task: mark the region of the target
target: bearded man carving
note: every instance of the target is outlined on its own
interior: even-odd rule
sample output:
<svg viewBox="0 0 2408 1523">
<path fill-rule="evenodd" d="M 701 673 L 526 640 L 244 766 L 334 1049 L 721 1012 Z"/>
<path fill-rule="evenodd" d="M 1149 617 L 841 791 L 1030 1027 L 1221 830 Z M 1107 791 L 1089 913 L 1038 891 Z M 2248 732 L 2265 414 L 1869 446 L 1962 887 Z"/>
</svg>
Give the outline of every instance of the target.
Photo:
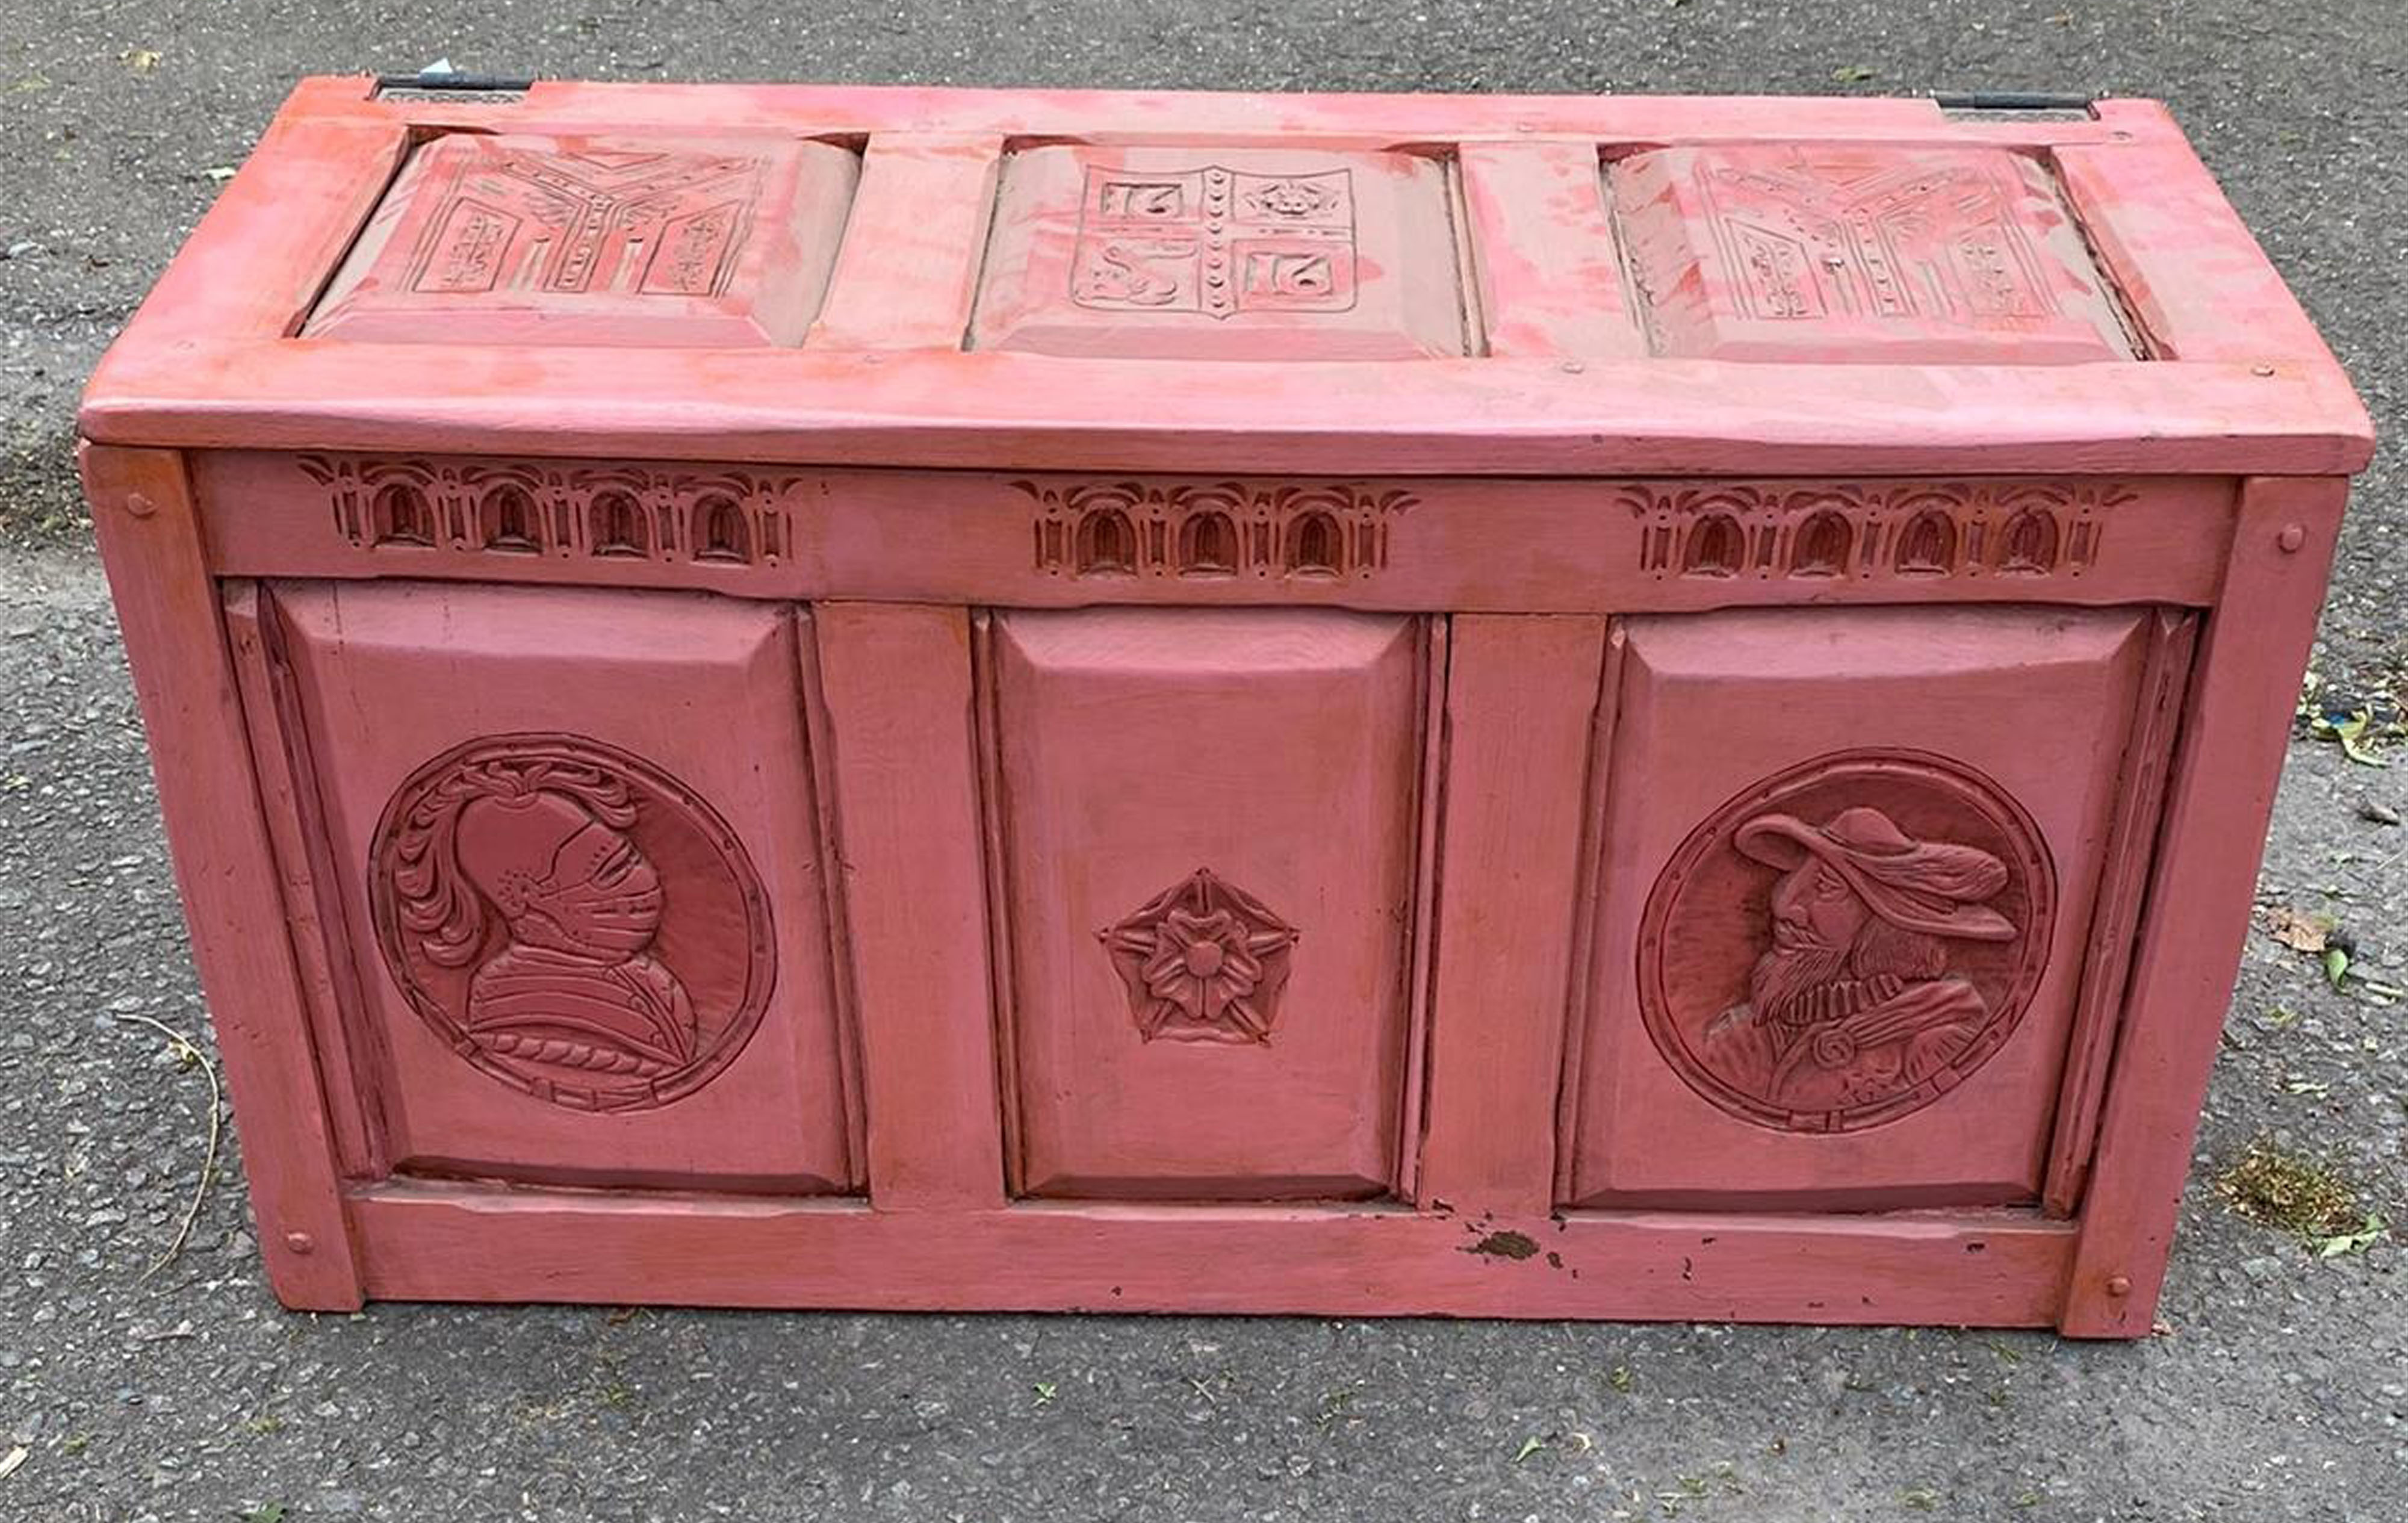
<svg viewBox="0 0 2408 1523">
<path fill-rule="evenodd" d="M 1740 853 L 1782 873 L 1769 896 L 1771 943 L 1750 970 L 1747 1000 L 1726 1010 L 1708 1025 L 1701 1060 L 1716 1076 L 1741 1092 L 1797 1112 L 1828 1111 L 1871 1103 L 1911 1089 L 1946 1068 L 1981 1032 L 1991 1013 L 1982 991 L 1949 970 L 1952 941 L 2011 941 L 2016 926 L 1985 903 L 2006 888 L 2010 874 L 2000 857 L 1973 846 L 1914 840 L 1880 809 L 1859 805 L 1817 826 L 1785 812 L 1761 814 L 1740 826 L 1733 842 Z"/>
</svg>

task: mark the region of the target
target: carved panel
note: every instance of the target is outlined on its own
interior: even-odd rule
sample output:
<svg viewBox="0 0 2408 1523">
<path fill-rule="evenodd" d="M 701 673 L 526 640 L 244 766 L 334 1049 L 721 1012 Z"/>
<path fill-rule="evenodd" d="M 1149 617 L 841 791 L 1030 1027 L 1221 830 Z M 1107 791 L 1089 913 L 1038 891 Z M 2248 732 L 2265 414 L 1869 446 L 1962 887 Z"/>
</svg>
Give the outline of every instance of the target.
<svg viewBox="0 0 2408 1523">
<path fill-rule="evenodd" d="M 1849 309 L 1887 317 L 1968 313 L 2004 317 L 2036 317 L 2057 313 L 2059 304 L 2036 274 L 2039 251 L 2007 209 L 2017 188 L 1994 167 L 1965 161 L 1899 165 L 1872 156 L 1800 157 L 1782 166 L 1698 163 L 1692 170 L 1727 266 L 1735 276 L 1740 309 L 1752 318 L 1813 319 Z"/>
<path fill-rule="evenodd" d="M 1638 943 L 1641 1013 L 1657 1049 L 1686 1083 L 1719 1108 L 1762 1126 L 1799 1132 L 1844 1132 L 1895 1121 L 1943 1095 L 2001 1048 L 2028 1006 L 2046 964 L 2056 897 L 2053 865 L 2034 822 L 1998 784 L 1961 764 L 1917 753 L 1863 750 L 1828 755 L 1784 772 L 1731 799 L 1695 829 L 1662 872 L 1647 903 Z"/>
<path fill-rule="evenodd" d="M 1641 568 L 1655 577 L 1886 580 L 1962 577 L 2079 577 L 2097 563 L 2105 515 L 2139 495 L 2118 483 L 1972 481 L 1775 485 L 1635 484 L 1615 489 L 1615 501 L 1641 525 L 1638 547 Z"/>
<path fill-rule="evenodd" d="M 986 783 L 1013 1188 L 1030 1196 L 1182 1200 L 1360 1199 L 1393 1189 L 1405 1127 L 1420 863 L 1429 631 L 1421 620 L 1318 609 L 1107 608 L 989 614 L 977 636 Z"/>
<path fill-rule="evenodd" d="M 370 901 L 387 970 L 419 1015 L 466 1061 L 504 1084 L 568 1109 L 615 1113 L 659 1107 L 700 1089 L 735 1058 L 761 1019 L 776 973 L 769 903 L 740 841 L 709 804 L 667 774 L 620 750 L 572 735 L 496 736 L 443 753 L 409 776 L 384 811 L 370 855 Z"/>
<path fill-rule="evenodd" d="M 1166 482 L 1108 480 L 1073 482 L 1018 481 L 1010 484 L 1039 505 L 1033 527 L 1036 568 L 1049 574 L 1085 577 L 1169 576 L 1206 580 L 1240 576 L 1330 580 L 1369 576 L 1388 564 L 1390 521 L 1416 505 L 1416 496 L 1405 491 L 1340 483 L 1260 485 L 1234 481 Z"/>
<path fill-rule="evenodd" d="M 548 152 L 496 144 L 443 186 L 424 240 L 412 253 L 405 282 L 414 292 L 463 293 L 511 288 L 581 293 L 602 288 L 635 295 L 705 295 L 721 292 L 759 196 L 762 161 L 740 155 L 598 151 Z"/>
<path fill-rule="evenodd" d="M 972 346 L 1094 357 L 1217 359 L 1406 359 L 1467 352 L 1466 314 L 1446 170 L 1439 160 L 1409 153 L 1168 145 L 1050 145 L 1016 151 L 1007 158 L 970 335 Z"/>
<path fill-rule="evenodd" d="M 1089 165 L 1069 281 L 1070 298 L 1080 306 L 1106 309 L 1195 312 L 1222 319 L 1242 310 L 1341 311 L 1354 304 L 1356 284 L 1352 171 L 1345 169 L 1274 177 L 1210 165 L 1182 171 L 1142 171 Z"/>
<path fill-rule="evenodd" d="M 858 171 L 854 154 L 837 146 L 760 135 L 705 136 L 452 133 L 417 146 L 361 233 L 304 327 L 304 336 L 400 342 L 674 344 L 796 343 L 816 309 Z"/>
<path fill-rule="evenodd" d="M 777 565 L 791 553 L 792 537 L 787 501 L 802 479 L 791 473 L 660 467 L 635 463 L 304 454 L 295 462 L 306 477 L 324 490 L 336 529 L 353 546 L 380 550 L 449 549 L 498 554 L 660 560 L 734 565 Z"/>
<path fill-rule="evenodd" d="M 1645 151 L 1616 165 L 1617 205 L 1656 343 L 1670 352 L 1725 358 L 2068 362 L 2131 357 L 2121 318 L 2046 171 L 2034 162 L 2000 150 L 1762 144 Z"/>
<path fill-rule="evenodd" d="M 1269 1043 L 1298 931 L 1245 892 L 1201 869 L 1098 935 L 1126 989 L 1131 1012 L 1142 1039 Z"/>
</svg>

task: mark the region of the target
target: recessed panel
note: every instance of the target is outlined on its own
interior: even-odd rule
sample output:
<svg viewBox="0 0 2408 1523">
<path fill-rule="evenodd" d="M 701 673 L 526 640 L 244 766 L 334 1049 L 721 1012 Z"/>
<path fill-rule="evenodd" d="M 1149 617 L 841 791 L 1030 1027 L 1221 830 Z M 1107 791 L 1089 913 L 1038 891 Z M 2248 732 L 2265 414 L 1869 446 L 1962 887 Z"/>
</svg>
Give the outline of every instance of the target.
<svg viewBox="0 0 2408 1523">
<path fill-rule="evenodd" d="M 1009 937 L 1021 1176 L 1027 1194 L 1168 1199 L 1357 1199 L 1387 1193 L 1395 1177 L 1404 1073 L 1423 680 L 1419 621 L 1330 612 L 1118 611 L 996 615 L 991 636 L 1002 889 Z"/>
<path fill-rule="evenodd" d="M 2133 357 L 2111 293 L 2046 170 L 2032 159 L 2002 150 L 1924 147 L 1744 144 L 1644 151 L 1609 166 L 1616 214 L 1656 348 L 1678 357 L 1800 362 L 2074 363 Z"/>
<path fill-rule="evenodd" d="M 390 342 L 735 346 L 797 343 L 819 307 L 858 174 L 856 155 L 827 144 L 757 136 L 552 136 L 449 134 L 414 150 L 302 331 L 304 337 Z"/>
<path fill-rule="evenodd" d="M 1595 953 L 1577 1048 L 1570 1197 L 1580 1204 L 1840 1210 L 2023 1202 L 2036 1196 L 2071 1029 L 2094 893 L 2146 652 L 2143 617 L 2128 611 L 2001 610 L 1754 611 L 1627 620 L 1608 774 Z"/>
<path fill-rule="evenodd" d="M 692 596 L 378 583 L 282 587 L 274 603 L 352 952 L 351 1084 L 394 1170 L 571 1183 L 678 1185 L 803 1191 L 842 1188 L 852 1176 L 793 621 L 783 610 Z"/>
<path fill-rule="evenodd" d="M 1211 148 L 1111 148 L 1084 146 L 1038 148 L 1014 154 L 1006 166 L 972 337 L 975 346 L 1099 357 L 1215 359 L 1403 359 L 1464 353 L 1466 326 L 1445 171 L 1438 161 L 1400 153 Z"/>
</svg>

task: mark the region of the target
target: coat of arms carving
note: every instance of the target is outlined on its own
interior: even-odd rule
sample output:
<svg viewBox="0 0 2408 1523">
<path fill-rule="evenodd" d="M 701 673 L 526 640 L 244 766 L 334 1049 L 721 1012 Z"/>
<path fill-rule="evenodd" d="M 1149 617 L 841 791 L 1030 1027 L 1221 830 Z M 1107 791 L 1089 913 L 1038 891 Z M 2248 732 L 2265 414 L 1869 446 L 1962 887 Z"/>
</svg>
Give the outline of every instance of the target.
<svg viewBox="0 0 2408 1523">
<path fill-rule="evenodd" d="M 1354 304 L 1357 279 L 1351 169 L 1283 175 L 1251 173 L 1211 165 L 1182 172 L 1140 171 L 1089 165 L 1071 273 L 1071 300 L 1091 309 L 1196 313 L 1222 320 L 1242 311 L 1344 311 Z"/>
</svg>

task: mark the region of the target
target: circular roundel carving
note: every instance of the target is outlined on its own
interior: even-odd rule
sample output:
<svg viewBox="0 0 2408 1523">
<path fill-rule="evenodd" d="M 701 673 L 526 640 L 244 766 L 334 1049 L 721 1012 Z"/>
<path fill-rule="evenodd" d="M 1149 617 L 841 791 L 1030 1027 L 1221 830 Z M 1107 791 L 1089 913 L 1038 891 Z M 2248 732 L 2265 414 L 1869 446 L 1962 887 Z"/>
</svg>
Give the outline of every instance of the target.
<svg viewBox="0 0 2408 1523">
<path fill-rule="evenodd" d="M 551 733 L 491 737 L 447 752 L 419 768 L 394 795 L 377 829 L 370 858 L 370 898 L 386 967 L 419 1015 L 454 1052 L 487 1075 L 551 1103 L 583 1111 L 633 1111 L 666 1104 L 697 1090 L 728 1066 L 757 1027 L 776 977 L 768 901 L 750 859 L 730 826 L 692 789 L 638 757 L 588 739 Z"/>
<path fill-rule="evenodd" d="M 1659 1052 L 1692 1088 L 1721 1109 L 1760 1126 L 1798 1132 L 1842 1132 L 1885 1124 L 1925 1106 L 1967 1078 L 2003 1046 L 2029 1004 L 2046 963 L 2057 894 L 2052 865 L 2036 824 L 1997 783 L 1958 762 L 1913 752 L 1861 750 L 1828 754 L 1784 771 L 1727 801 L 1686 838 L 1656 881 L 1641 923 L 1638 974 L 1643 1021 Z"/>
</svg>

